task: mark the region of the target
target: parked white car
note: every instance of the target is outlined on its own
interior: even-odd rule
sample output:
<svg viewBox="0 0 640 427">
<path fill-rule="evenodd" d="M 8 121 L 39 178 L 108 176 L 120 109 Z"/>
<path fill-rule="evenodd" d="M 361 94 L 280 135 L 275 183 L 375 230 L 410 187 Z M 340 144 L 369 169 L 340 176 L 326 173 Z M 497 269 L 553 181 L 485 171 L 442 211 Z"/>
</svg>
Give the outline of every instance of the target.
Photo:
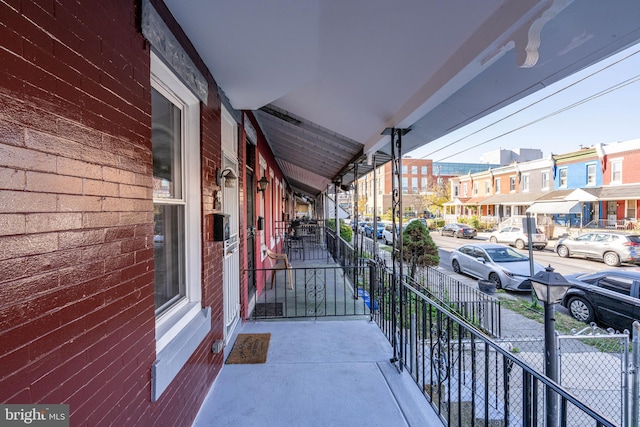
<svg viewBox="0 0 640 427">
<path fill-rule="evenodd" d="M 519 249 L 525 249 L 528 245 L 528 236 L 524 231 L 522 227 L 516 226 L 508 226 L 498 231 L 492 232 L 489 238 L 491 243 L 502 243 L 512 245 Z M 536 233 L 532 234 L 532 245 L 535 249 L 542 250 L 547 246 L 548 241 L 546 236 L 542 230 L 536 228 Z"/>
<path fill-rule="evenodd" d="M 383 238 L 385 244 L 387 245 L 391 245 L 393 241 L 392 224 L 393 223 L 388 223 L 384 225 L 386 226 L 382 232 L 382 240 Z M 406 226 L 406 224 L 403 224 L 403 230 Z"/>
</svg>

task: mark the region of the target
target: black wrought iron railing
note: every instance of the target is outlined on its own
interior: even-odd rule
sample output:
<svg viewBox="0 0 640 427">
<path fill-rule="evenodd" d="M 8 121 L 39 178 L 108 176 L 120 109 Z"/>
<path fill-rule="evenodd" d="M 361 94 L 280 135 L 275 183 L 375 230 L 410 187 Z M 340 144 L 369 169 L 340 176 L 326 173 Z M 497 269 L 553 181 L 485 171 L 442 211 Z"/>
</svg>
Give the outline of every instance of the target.
<svg viewBox="0 0 640 427">
<path fill-rule="evenodd" d="M 588 407 L 563 389 L 491 339 L 457 314 L 450 308 L 427 296 L 423 289 L 405 280 L 394 280 L 389 270 L 383 266 L 372 265 L 370 277 L 375 282 L 370 296 L 378 303 L 372 315 L 394 348 L 394 361 L 400 370 L 407 370 L 434 409 L 448 426 L 544 426 L 546 417 L 544 405 L 546 389 L 550 390 L 559 401 L 557 419 L 560 426 L 613 426 L 614 424 Z"/>
<path fill-rule="evenodd" d="M 254 273 L 259 283 L 265 283 L 265 288 L 252 302 L 250 318 L 255 319 L 264 319 L 342 316 L 369 316 L 371 304 L 369 296 L 369 290 L 364 287 L 371 282 L 368 276 L 369 270 L 364 266 L 344 266 L 340 268 L 315 266 L 276 270 L 270 269 L 256 269 Z"/>
<path fill-rule="evenodd" d="M 529 365 L 525 360 L 494 341 L 486 330 L 494 327 L 494 318 L 499 319 L 499 304 L 452 282 L 435 270 L 426 273 L 421 281 L 416 281 L 394 276 L 380 259 L 368 259 L 366 266 L 356 250 L 341 239 L 335 240 L 335 233 L 326 233 L 326 247 L 340 266 L 294 268 L 281 270 L 264 269 L 254 271 L 265 288 L 253 302 L 252 319 L 339 316 L 366 316 L 377 323 L 393 347 L 392 361 L 400 371 L 406 369 L 444 424 L 451 426 L 543 426 L 548 417 L 545 406 L 547 390 L 558 400 L 556 419 L 560 426 L 615 426 L 612 422 L 596 412 Z M 544 348 L 540 347 L 531 357 L 544 357 Z"/>
</svg>

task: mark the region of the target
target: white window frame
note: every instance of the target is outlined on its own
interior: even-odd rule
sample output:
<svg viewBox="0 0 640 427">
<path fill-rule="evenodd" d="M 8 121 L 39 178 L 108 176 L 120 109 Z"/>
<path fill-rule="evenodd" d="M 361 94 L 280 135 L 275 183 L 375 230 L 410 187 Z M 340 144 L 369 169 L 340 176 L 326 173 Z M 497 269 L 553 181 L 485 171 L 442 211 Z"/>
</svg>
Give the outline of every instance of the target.
<svg viewBox="0 0 640 427">
<path fill-rule="evenodd" d="M 595 186 L 596 184 L 596 164 L 594 163 L 590 163 L 586 165 L 586 186 Z"/>
<path fill-rule="evenodd" d="M 541 188 L 542 190 L 546 190 L 549 189 L 549 172 L 547 171 L 542 171 L 541 174 Z"/>
<path fill-rule="evenodd" d="M 568 184 L 568 170 L 565 166 L 565 168 L 560 168 L 558 171 L 559 181 L 559 188 L 567 188 Z M 564 179 L 563 177 L 564 174 Z"/>
<path fill-rule="evenodd" d="M 200 186 L 201 170 L 199 154 L 200 150 L 200 105 L 198 99 L 163 62 L 152 52 L 150 56 L 151 62 L 151 86 L 176 105 L 182 110 L 182 140 L 181 144 L 183 163 L 183 197 L 185 209 L 184 217 L 185 259 L 185 297 L 156 317 L 156 359 L 152 371 L 152 401 L 156 401 L 177 374 L 211 329 L 211 308 L 202 309 L 201 302 L 202 295 L 201 264 L 201 191 Z M 166 203 L 166 200 L 153 200 L 158 202 Z"/>
<path fill-rule="evenodd" d="M 621 184 L 622 182 L 622 159 L 618 159 L 614 160 L 611 160 L 610 164 L 611 166 L 611 179 L 610 183 L 613 184 Z M 615 178 L 616 174 L 620 174 L 619 175 L 618 179 Z"/>
<path fill-rule="evenodd" d="M 511 176 L 510 178 L 509 176 L 509 191 L 512 193 L 516 191 L 516 178 L 515 176 Z"/>
<path fill-rule="evenodd" d="M 485 184 L 485 195 L 490 195 L 491 191 L 490 181 L 486 181 Z"/>
<path fill-rule="evenodd" d="M 495 194 L 500 194 L 501 192 L 501 180 L 500 178 L 496 178 L 495 181 Z"/>
<path fill-rule="evenodd" d="M 523 174 L 521 175 L 522 183 L 522 191 L 525 192 L 529 192 L 530 190 L 530 179 L 529 174 Z"/>
</svg>

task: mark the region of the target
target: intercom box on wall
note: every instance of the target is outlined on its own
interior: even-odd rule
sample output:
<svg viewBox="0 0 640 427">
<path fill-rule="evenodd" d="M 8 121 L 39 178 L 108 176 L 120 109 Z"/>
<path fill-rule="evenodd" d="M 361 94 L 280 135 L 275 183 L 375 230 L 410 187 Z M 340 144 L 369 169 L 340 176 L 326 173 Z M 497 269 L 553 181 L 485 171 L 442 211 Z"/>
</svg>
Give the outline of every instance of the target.
<svg viewBox="0 0 640 427">
<path fill-rule="evenodd" d="M 260 230 L 264 230 L 264 217 L 260 216 L 258 216 L 257 219 L 257 229 Z"/>
<path fill-rule="evenodd" d="M 213 214 L 214 218 L 213 225 L 213 241 L 224 241 L 230 239 L 230 222 L 229 224 L 230 215 L 226 214 L 217 213 Z"/>
</svg>

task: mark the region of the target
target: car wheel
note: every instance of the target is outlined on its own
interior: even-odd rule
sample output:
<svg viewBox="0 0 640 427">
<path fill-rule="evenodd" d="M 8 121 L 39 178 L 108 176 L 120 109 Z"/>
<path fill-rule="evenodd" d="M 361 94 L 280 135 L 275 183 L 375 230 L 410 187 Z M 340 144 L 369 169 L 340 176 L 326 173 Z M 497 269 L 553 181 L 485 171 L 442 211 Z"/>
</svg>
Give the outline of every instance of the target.
<svg viewBox="0 0 640 427">
<path fill-rule="evenodd" d="M 584 299 L 580 297 L 572 297 L 569 301 L 567 305 L 572 316 L 576 319 L 584 322 L 589 323 L 594 321 L 594 313 L 592 308 L 590 304 Z"/>
<path fill-rule="evenodd" d="M 502 286 L 501 281 L 499 276 L 497 273 L 493 272 L 491 274 L 490 272 L 488 279 L 496 284 L 496 288 L 501 290 Z"/>
<path fill-rule="evenodd" d="M 452 262 L 452 267 L 454 272 L 460 274 L 461 272 L 460 266 L 457 260 L 454 259 Z"/>
<path fill-rule="evenodd" d="M 525 248 L 525 244 L 523 240 L 519 239 L 515 241 L 515 247 L 518 249 L 523 249 Z"/>
<path fill-rule="evenodd" d="M 608 266 L 619 266 L 620 264 L 620 257 L 614 252 L 606 252 L 603 257 L 603 259 L 604 263 Z"/>
<path fill-rule="evenodd" d="M 565 258 L 569 256 L 569 251 L 567 247 L 563 245 L 561 245 L 557 247 L 556 251 L 559 256 Z"/>
<path fill-rule="evenodd" d="M 459 232 L 454 232 L 453 236 L 454 238 L 458 238 L 460 237 L 458 233 Z"/>
<path fill-rule="evenodd" d="M 489 237 L 491 238 L 489 239 L 491 243 L 495 243 L 494 244 L 498 242 L 497 238 L 495 236 L 491 236 L 493 237 Z"/>
</svg>

